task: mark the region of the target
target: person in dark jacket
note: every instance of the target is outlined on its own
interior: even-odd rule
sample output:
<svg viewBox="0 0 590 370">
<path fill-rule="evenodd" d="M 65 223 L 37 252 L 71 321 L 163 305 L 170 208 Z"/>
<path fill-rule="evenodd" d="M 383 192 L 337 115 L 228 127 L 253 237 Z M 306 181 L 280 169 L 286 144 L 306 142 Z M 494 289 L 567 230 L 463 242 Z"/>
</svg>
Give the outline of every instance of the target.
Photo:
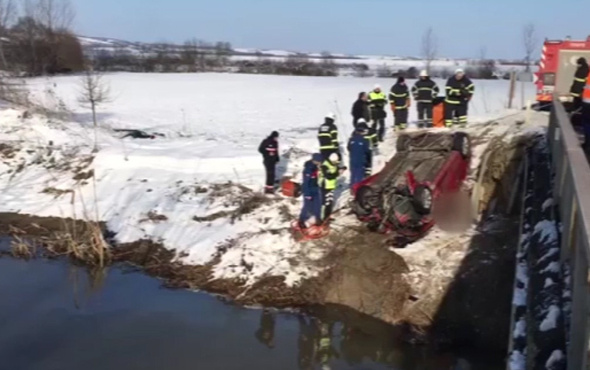
<svg viewBox="0 0 590 370">
<path fill-rule="evenodd" d="M 452 76 L 447 82 L 446 87 L 445 110 L 445 127 L 452 127 L 456 118 L 461 126 L 467 125 L 468 117 L 468 104 L 472 97 L 474 92 L 474 85 L 468 77 L 466 77 L 464 71 L 461 69 L 457 69 L 454 76 Z"/>
<path fill-rule="evenodd" d="M 408 111 L 410 104 L 410 95 L 408 87 L 405 82 L 404 77 L 399 76 L 396 83 L 392 86 L 389 94 L 389 98 L 392 110 L 394 114 L 394 128 L 397 130 L 402 130 L 407 127 L 408 115 Z"/>
<path fill-rule="evenodd" d="M 317 153 L 312 155 L 311 161 L 310 159 L 304 165 L 302 185 L 303 205 L 299 219 L 299 227 L 303 229 L 307 228 L 306 221 L 309 219 L 310 215 L 315 217 L 316 224 L 321 224 L 321 210 L 322 204 L 321 200 L 318 180 L 319 178 L 319 166 L 323 163 L 323 158 L 321 154 Z"/>
<path fill-rule="evenodd" d="M 374 90 L 370 92 L 368 98 L 369 104 L 370 118 L 373 122 L 373 124 L 376 129 L 378 134 L 378 138 L 379 142 L 383 142 L 384 137 L 385 133 L 385 119 L 387 115 L 385 110 L 385 106 L 387 103 L 387 98 L 385 94 L 381 91 L 381 87 L 379 85 L 375 85 Z"/>
<path fill-rule="evenodd" d="M 326 159 L 333 153 L 337 153 L 340 157 L 339 148 L 338 133 L 338 129 L 335 123 L 336 117 L 334 113 L 328 113 L 325 117 L 325 121 L 319 128 L 318 133 L 318 137 L 320 153 L 323 155 L 324 159 Z"/>
<path fill-rule="evenodd" d="M 353 117 L 353 127 L 355 127 L 359 119 L 369 120 L 370 118 L 369 110 L 368 105 L 368 95 L 364 92 L 360 92 L 358 98 L 353 105 L 351 113 Z"/>
<path fill-rule="evenodd" d="M 587 77 L 590 73 L 590 69 L 588 63 L 586 59 L 582 57 L 577 59 L 577 68 L 575 73 L 574 78 L 570 91 L 570 93 L 574 99 L 574 109 L 577 109 L 581 107 L 582 99 L 582 95 L 586 82 Z"/>
<path fill-rule="evenodd" d="M 423 70 L 420 74 L 420 79 L 416 82 L 412 88 L 412 93 L 414 100 L 417 104 L 418 118 L 418 128 L 426 127 L 431 128 L 433 121 L 433 105 L 434 99 L 439 95 L 439 89 L 436 83 L 430 79 L 427 71 Z"/>
<path fill-rule="evenodd" d="M 367 166 L 371 164 L 372 160 L 372 156 L 371 145 L 366 136 L 367 128 L 366 123 L 359 123 L 355 131 L 349 140 L 348 144 L 348 148 L 350 159 L 350 186 L 352 190 L 354 185 L 360 182 L 365 178 L 367 171 Z"/>
<path fill-rule="evenodd" d="M 278 140 L 279 134 L 277 131 L 273 131 L 270 136 L 263 140 L 259 146 L 258 151 L 262 154 L 263 158 L 263 162 L 265 169 L 266 173 L 265 192 L 267 194 L 273 194 L 275 181 L 276 165 L 279 161 L 278 149 Z"/>
</svg>

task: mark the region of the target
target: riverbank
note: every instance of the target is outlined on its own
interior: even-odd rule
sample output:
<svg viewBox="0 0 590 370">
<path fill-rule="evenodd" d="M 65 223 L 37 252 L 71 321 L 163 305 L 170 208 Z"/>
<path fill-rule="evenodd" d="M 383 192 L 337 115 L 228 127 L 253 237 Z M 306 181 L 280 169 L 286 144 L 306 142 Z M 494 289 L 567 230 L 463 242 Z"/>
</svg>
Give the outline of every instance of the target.
<svg viewBox="0 0 590 370">
<path fill-rule="evenodd" d="M 390 250 L 384 236 L 369 232 L 349 214 L 343 201 L 331 234 L 325 239 L 310 243 L 294 243 L 290 238 L 288 226 L 299 205 L 294 200 L 264 197 L 238 184 L 214 184 L 192 189 L 191 197 L 207 196 L 215 198 L 222 208 L 192 221 L 231 228 L 237 225 L 248 229 L 216 246 L 213 258 L 202 264 L 191 263 L 189 254 L 169 244 L 146 238 L 122 244 L 106 223 L 88 223 L 56 217 L 45 217 L 7 212 L 0 214 L 0 233 L 29 239 L 42 246 L 52 245 L 54 254 L 78 256 L 59 241 L 83 239 L 98 228 L 109 245 L 107 263 L 127 262 L 140 267 L 148 274 L 163 279 L 167 287 L 201 290 L 227 297 L 242 305 L 259 305 L 282 308 L 295 308 L 331 304 L 346 306 L 387 323 L 405 327 L 407 340 L 480 346 L 501 354 L 504 347 L 508 324 L 502 325 L 509 314 L 510 292 L 502 293 L 512 285 L 511 273 L 504 266 L 514 266 L 515 243 L 504 235 L 513 235 L 514 217 L 499 217 L 510 198 L 510 190 L 515 180 L 521 148 L 543 128 L 544 115 L 535 113 L 534 124 L 523 126 L 519 115 L 468 128 L 473 140 L 474 156 L 467 185 L 468 191 L 478 182 L 481 187 L 481 209 L 486 210 L 480 223 L 460 232 L 446 232 L 437 228 L 421 240 L 402 250 Z M 168 213 L 154 212 L 139 222 L 147 228 L 169 223 Z M 93 186 L 79 183 L 78 187 L 44 194 L 58 200 L 69 197 L 71 203 L 81 188 Z M 69 165 L 67 171 L 90 174 L 84 181 L 96 181 L 92 160 L 86 167 Z M 24 174 L 43 163 L 23 166 L 20 172 Z M 481 286 L 496 286 L 488 295 L 481 293 Z M 269 213 L 283 214 L 279 220 L 267 221 Z M 270 224 L 271 226 L 253 231 L 251 226 Z"/>
</svg>

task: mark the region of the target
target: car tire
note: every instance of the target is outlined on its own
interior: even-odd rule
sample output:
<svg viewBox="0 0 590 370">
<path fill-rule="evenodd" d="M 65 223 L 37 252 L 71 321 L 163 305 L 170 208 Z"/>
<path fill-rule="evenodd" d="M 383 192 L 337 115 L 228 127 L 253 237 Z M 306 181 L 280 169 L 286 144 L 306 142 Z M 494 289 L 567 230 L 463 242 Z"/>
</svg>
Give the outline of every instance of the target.
<svg viewBox="0 0 590 370">
<path fill-rule="evenodd" d="M 430 213 L 432 209 L 433 201 L 433 196 L 432 192 L 430 188 L 424 185 L 419 185 L 415 188 L 413 196 L 418 213 L 425 215 Z"/>
<path fill-rule="evenodd" d="M 371 214 L 374 206 L 372 200 L 376 195 L 375 191 L 369 186 L 365 185 L 360 187 L 357 191 L 355 196 L 354 203 L 355 205 L 354 210 L 357 216 L 365 216 Z"/>
<path fill-rule="evenodd" d="M 452 150 L 460 153 L 465 160 L 471 156 L 471 144 L 470 139 L 467 133 L 462 132 L 458 132 L 453 135 L 453 143 Z"/>
</svg>

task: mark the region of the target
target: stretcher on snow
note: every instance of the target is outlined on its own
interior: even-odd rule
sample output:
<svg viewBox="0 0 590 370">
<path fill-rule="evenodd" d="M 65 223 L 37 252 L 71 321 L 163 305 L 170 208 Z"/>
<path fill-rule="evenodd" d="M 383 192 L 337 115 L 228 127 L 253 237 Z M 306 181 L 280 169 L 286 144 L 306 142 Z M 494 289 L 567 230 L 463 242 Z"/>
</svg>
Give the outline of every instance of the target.
<svg viewBox="0 0 590 370">
<path fill-rule="evenodd" d="M 381 171 L 367 178 L 353 187 L 352 192 L 353 196 L 352 209 L 358 219 L 366 223 L 370 230 L 393 235 L 397 245 L 402 246 L 421 237 L 435 224 L 431 216 L 434 202 L 443 195 L 459 192 L 467 174 L 471 152 L 470 138 L 465 132 L 443 133 L 422 132 L 420 133 L 404 133 L 399 136 L 396 144 L 397 152 Z"/>
<path fill-rule="evenodd" d="M 291 223 L 291 233 L 293 237 L 296 241 L 304 241 L 321 239 L 329 234 L 330 230 L 329 226 L 327 224 L 317 225 L 313 225 L 309 226 L 304 229 L 300 227 L 298 220 L 296 220 Z"/>
</svg>

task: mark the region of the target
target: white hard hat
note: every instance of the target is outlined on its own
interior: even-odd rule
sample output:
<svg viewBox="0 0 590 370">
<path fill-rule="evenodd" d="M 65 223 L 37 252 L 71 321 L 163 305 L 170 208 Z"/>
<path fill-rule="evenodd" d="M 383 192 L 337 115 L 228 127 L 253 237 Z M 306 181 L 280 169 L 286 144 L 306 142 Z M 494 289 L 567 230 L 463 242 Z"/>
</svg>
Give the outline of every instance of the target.
<svg viewBox="0 0 590 370">
<path fill-rule="evenodd" d="M 326 114 L 325 118 L 328 118 L 334 120 L 336 119 L 336 115 L 332 112 L 330 112 Z"/>
<path fill-rule="evenodd" d="M 360 123 L 367 123 L 365 119 L 364 118 L 360 118 L 357 120 L 357 124 Z"/>
<path fill-rule="evenodd" d="M 379 84 L 375 84 L 374 87 L 374 89 L 381 89 L 381 86 Z"/>
<path fill-rule="evenodd" d="M 455 74 L 464 74 L 464 70 L 462 68 L 458 68 L 455 70 Z"/>
<path fill-rule="evenodd" d="M 427 70 L 422 70 L 420 73 L 420 77 L 428 77 L 429 75 Z"/>
<path fill-rule="evenodd" d="M 336 153 L 331 153 L 329 157 L 330 162 L 334 163 L 338 163 L 339 161 L 339 155 Z"/>
</svg>

